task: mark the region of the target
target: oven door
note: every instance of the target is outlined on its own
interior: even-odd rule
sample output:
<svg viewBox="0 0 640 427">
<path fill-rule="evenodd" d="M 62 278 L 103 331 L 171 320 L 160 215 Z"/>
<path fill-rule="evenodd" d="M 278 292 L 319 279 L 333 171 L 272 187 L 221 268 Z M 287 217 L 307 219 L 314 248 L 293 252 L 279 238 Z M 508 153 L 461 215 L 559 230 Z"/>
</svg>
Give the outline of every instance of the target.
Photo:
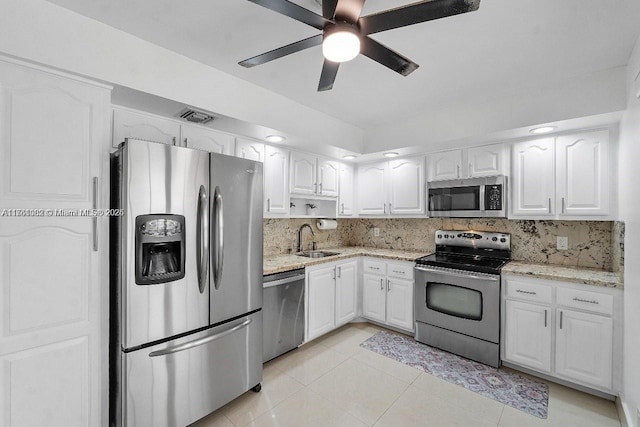
<svg viewBox="0 0 640 427">
<path fill-rule="evenodd" d="M 494 343 L 499 343 L 500 309 L 500 276 L 496 275 L 434 267 L 421 266 L 415 268 L 415 313 L 417 321 L 460 333 Z"/>
</svg>

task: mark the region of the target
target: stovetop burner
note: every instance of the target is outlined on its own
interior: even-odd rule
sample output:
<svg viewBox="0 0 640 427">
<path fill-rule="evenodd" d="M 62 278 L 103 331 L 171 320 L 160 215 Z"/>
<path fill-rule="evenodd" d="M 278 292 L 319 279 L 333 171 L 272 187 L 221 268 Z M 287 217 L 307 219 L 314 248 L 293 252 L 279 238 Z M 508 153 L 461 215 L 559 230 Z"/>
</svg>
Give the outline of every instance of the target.
<svg viewBox="0 0 640 427">
<path fill-rule="evenodd" d="M 454 231 L 438 230 L 436 234 L 436 252 L 416 260 L 417 264 L 493 274 L 500 274 L 501 268 L 511 259 L 510 244 L 510 234 L 469 231 Z"/>
</svg>

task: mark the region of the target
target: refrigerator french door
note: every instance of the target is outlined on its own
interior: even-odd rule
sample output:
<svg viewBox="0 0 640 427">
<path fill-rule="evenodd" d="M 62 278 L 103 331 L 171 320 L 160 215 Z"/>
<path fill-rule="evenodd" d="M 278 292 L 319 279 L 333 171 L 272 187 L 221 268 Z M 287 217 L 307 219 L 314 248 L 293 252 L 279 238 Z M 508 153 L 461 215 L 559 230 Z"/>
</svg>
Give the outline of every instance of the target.
<svg viewBox="0 0 640 427">
<path fill-rule="evenodd" d="M 138 140 L 127 139 L 112 156 L 112 207 L 123 210 L 123 216 L 112 218 L 111 247 L 110 422 L 111 426 L 185 426 L 208 414 L 253 387 L 259 390 L 262 373 L 262 165 L 256 162 L 185 148 Z"/>
</svg>

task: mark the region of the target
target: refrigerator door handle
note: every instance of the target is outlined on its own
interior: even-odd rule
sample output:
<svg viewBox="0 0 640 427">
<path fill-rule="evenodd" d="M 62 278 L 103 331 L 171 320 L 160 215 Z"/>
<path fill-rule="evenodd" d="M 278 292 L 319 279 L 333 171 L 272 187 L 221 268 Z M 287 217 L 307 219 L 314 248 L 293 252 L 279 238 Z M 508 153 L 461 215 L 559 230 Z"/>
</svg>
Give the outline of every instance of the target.
<svg viewBox="0 0 640 427">
<path fill-rule="evenodd" d="M 208 277 L 209 257 L 210 248 L 209 243 L 209 230 L 208 207 L 208 197 L 206 189 L 202 184 L 199 191 L 197 210 L 198 208 L 197 232 L 196 230 L 197 238 L 196 248 L 197 252 L 197 261 L 198 285 L 201 295 L 205 291 Z"/>
<path fill-rule="evenodd" d="M 220 192 L 220 188 L 216 186 L 213 199 L 214 199 L 214 224 L 213 237 L 214 241 L 213 250 L 213 276 L 215 289 L 219 289 L 223 266 L 224 258 L 224 240 L 223 231 L 224 227 L 223 220 L 223 200 Z"/>
<path fill-rule="evenodd" d="M 172 347 L 160 350 L 154 351 L 149 354 L 149 357 L 153 357 L 164 356 L 191 349 L 199 346 L 204 345 L 216 340 L 220 339 L 241 329 L 248 326 L 252 321 L 251 317 L 244 321 L 244 322 L 219 333 L 206 337 L 191 341 Z"/>
</svg>

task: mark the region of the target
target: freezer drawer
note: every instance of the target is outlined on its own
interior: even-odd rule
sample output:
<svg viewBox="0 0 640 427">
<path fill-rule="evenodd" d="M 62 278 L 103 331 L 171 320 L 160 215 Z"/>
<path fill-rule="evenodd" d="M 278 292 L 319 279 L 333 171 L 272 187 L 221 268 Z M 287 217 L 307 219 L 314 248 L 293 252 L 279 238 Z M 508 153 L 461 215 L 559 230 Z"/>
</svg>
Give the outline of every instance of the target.
<svg viewBox="0 0 640 427">
<path fill-rule="evenodd" d="M 122 354 L 123 389 L 122 404 L 122 425 L 130 427 L 183 427 L 212 412 L 260 383 L 262 379 L 262 311 L 240 318 L 219 326 L 172 341 L 132 352 Z"/>
</svg>

